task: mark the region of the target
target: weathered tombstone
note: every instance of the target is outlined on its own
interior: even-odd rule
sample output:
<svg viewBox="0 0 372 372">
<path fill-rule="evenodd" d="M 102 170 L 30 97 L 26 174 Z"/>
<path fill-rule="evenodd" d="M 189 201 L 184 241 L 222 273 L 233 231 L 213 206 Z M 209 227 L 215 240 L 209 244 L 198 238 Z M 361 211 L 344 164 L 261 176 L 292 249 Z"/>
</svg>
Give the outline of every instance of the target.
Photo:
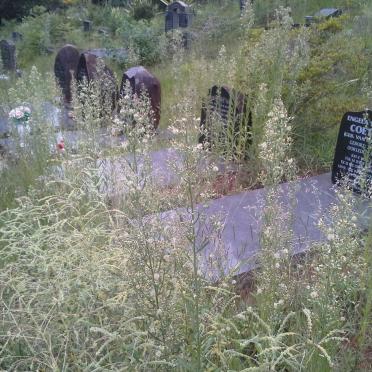
<svg viewBox="0 0 372 372">
<path fill-rule="evenodd" d="M 186 28 L 190 26 L 192 22 L 193 17 L 193 13 L 190 6 L 185 3 L 181 1 L 176 1 L 167 6 L 167 10 L 165 16 L 165 32 L 175 29 L 180 28 Z"/>
<path fill-rule="evenodd" d="M 240 131 L 244 129 L 245 133 L 241 135 L 247 135 L 252 125 L 252 120 L 251 113 L 248 109 L 247 97 L 240 93 L 234 90 L 224 86 L 217 86 L 215 85 L 209 90 L 208 99 L 204 101 L 202 107 L 200 125 L 202 133 L 199 137 L 199 143 L 205 144 L 206 143 L 211 146 L 216 138 L 216 134 L 212 132 L 215 130 L 218 132 L 217 136 L 218 140 L 224 140 L 223 137 L 227 136 L 228 126 L 233 125 L 234 139 L 236 140 Z M 220 122 L 223 127 L 221 128 L 213 128 L 213 113 L 217 114 Z M 247 144 L 250 143 L 248 139 Z"/>
<path fill-rule="evenodd" d="M 4 70 L 12 71 L 16 71 L 16 49 L 14 44 L 9 42 L 6 40 L 0 40 L 1 57 Z"/>
<path fill-rule="evenodd" d="M 342 119 L 338 137 L 332 171 L 332 183 L 338 183 L 343 179 L 355 192 L 360 193 L 364 191 L 366 187 L 371 186 L 372 174 L 372 141 L 372 111 L 367 110 L 360 112 L 347 112 Z M 360 183 L 366 182 L 364 186 Z"/>
<path fill-rule="evenodd" d="M 91 54 L 92 54 L 99 58 L 121 59 L 124 59 L 128 57 L 128 50 L 124 48 L 95 48 L 93 49 L 89 49 L 85 52 Z"/>
<path fill-rule="evenodd" d="M 108 29 L 104 28 L 99 28 L 98 30 L 98 34 L 99 34 L 106 37 L 109 36 L 109 32 Z"/>
<path fill-rule="evenodd" d="M 313 16 L 319 18 L 324 18 L 326 19 L 338 17 L 343 14 L 341 9 L 333 8 L 325 8 L 323 9 L 322 9 Z"/>
<path fill-rule="evenodd" d="M 88 20 L 84 20 L 83 22 L 83 26 L 84 32 L 90 32 L 92 28 L 92 21 Z"/>
<path fill-rule="evenodd" d="M 341 9 L 333 8 L 324 8 L 319 11 L 312 16 L 305 16 L 305 26 L 309 27 L 311 24 L 318 20 L 324 19 L 329 20 L 327 19 L 338 17 L 343 14 Z"/>
<path fill-rule="evenodd" d="M 103 93 L 103 91 L 107 92 L 111 95 L 112 103 L 112 108 L 116 107 L 117 95 L 117 85 L 115 77 L 112 71 L 102 62 L 103 70 L 99 70 L 98 65 L 101 60 L 94 55 L 89 53 L 82 53 L 79 60 L 77 68 L 77 82 L 81 84 L 85 80 L 89 83 L 94 80 L 100 78 L 102 82 L 101 88 Z"/>
<path fill-rule="evenodd" d="M 164 0 L 159 0 L 157 3 L 158 8 L 160 11 L 164 11 L 166 10 L 168 5 L 166 1 Z"/>
<path fill-rule="evenodd" d="M 305 16 L 305 26 L 308 27 L 313 23 L 314 23 L 314 16 Z"/>
<path fill-rule="evenodd" d="M 4 138 L 8 137 L 10 133 L 10 129 L 8 120 L 4 117 L 2 116 L 0 116 L 0 138 Z"/>
<path fill-rule="evenodd" d="M 23 39 L 23 35 L 20 33 L 16 31 L 13 31 L 12 34 L 12 40 L 15 42 L 21 41 Z"/>
<path fill-rule="evenodd" d="M 161 95 L 161 86 L 159 80 L 147 70 L 141 66 L 131 68 L 124 73 L 122 79 L 120 90 L 120 95 L 124 94 L 125 84 L 129 81 L 133 93 L 140 95 L 144 91 L 147 93 L 150 99 L 151 107 L 153 112 L 154 120 L 154 126 L 155 130 L 158 126 L 160 121 Z"/>
<path fill-rule="evenodd" d="M 75 46 L 67 44 L 59 50 L 56 56 L 54 67 L 55 76 L 62 90 L 65 102 L 70 103 L 72 98 L 71 95 L 71 83 L 73 78 L 76 79 L 78 63 L 79 62 L 80 54 L 78 50 Z"/>
</svg>

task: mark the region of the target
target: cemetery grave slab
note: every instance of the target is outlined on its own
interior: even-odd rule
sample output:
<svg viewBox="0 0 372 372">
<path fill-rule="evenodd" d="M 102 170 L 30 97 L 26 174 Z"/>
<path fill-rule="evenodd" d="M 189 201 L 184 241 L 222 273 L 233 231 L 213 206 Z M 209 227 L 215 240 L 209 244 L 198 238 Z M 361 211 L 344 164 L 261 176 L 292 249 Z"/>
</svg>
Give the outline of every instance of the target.
<svg viewBox="0 0 372 372">
<path fill-rule="evenodd" d="M 212 276 L 216 274 L 210 266 L 210 257 L 221 257 L 225 265 L 224 269 L 226 273 L 238 267 L 237 274 L 252 270 L 257 265 L 257 258 L 260 248 L 260 236 L 263 226 L 263 214 L 267 190 L 264 188 L 223 197 L 198 205 L 196 209 L 200 215 L 200 220 L 197 225 L 199 246 L 206 238 L 207 244 L 201 254 L 202 260 L 202 267 Z M 312 243 L 320 242 L 326 238 L 318 226 L 319 217 L 323 217 L 327 224 L 330 219 L 330 209 L 332 205 L 337 203 L 337 197 L 331 181 L 331 173 L 326 173 L 313 177 L 300 180 L 295 183 L 286 183 L 279 185 L 278 192 L 283 206 L 290 205 L 290 195 L 295 187 L 295 198 L 294 217 L 291 226 L 293 233 L 291 243 L 294 255 L 308 250 Z M 191 214 L 184 209 L 180 209 L 162 213 L 156 217 L 163 223 L 171 229 L 173 221 L 191 221 Z M 360 204 L 357 211 L 361 217 L 359 222 L 361 227 L 368 226 L 368 222 L 372 213 L 371 206 L 368 200 L 360 199 Z M 217 233 L 213 227 L 216 219 L 222 223 L 223 227 L 221 232 Z M 288 230 L 289 225 L 284 225 L 283 229 Z M 284 208 L 284 213 L 288 213 L 288 209 Z M 179 227 L 179 222 L 174 225 Z"/>
</svg>

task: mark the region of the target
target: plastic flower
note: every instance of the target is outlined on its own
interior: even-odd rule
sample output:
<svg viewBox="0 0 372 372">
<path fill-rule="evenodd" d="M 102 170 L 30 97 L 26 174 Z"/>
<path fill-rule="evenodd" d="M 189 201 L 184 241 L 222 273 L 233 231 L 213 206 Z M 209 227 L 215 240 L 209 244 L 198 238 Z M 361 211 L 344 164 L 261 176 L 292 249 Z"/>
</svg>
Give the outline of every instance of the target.
<svg viewBox="0 0 372 372">
<path fill-rule="evenodd" d="M 29 107 L 25 106 L 20 106 L 10 111 L 8 115 L 10 119 L 14 119 L 12 120 L 17 124 L 27 124 L 30 118 L 31 114 L 31 110 Z"/>
<path fill-rule="evenodd" d="M 65 149 L 64 141 L 62 138 L 57 144 L 57 150 L 62 153 L 66 150 Z"/>
</svg>

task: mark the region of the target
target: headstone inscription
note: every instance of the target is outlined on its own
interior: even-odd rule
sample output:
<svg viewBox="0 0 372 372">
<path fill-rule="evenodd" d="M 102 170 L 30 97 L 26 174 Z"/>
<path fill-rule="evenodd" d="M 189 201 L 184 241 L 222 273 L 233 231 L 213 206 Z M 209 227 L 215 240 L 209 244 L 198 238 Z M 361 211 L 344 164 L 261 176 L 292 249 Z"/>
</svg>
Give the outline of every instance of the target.
<svg viewBox="0 0 372 372">
<path fill-rule="evenodd" d="M 144 91 L 148 94 L 151 104 L 151 108 L 153 112 L 154 126 L 155 130 L 158 126 L 160 121 L 161 95 L 161 86 L 159 80 L 147 70 L 141 66 L 131 68 L 124 73 L 122 79 L 120 91 L 120 95 L 123 95 L 126 83 L 129 81 L 132 91 L 132 93 L 139 95 Z"/>
<path fill-rule="evenodd" d="M 14 44 L 9 42 L 6 40 L 1 40 L 0 43 L 1 57 L 4 70 L 11 71 L 16 71 L 16 49 Z"/>
<path fill-rule="evenodd" d="M 76 47 L 72 45 L 67 44 L 59 50 L 56 56 L 54 67 L 55 76 L 62 90 L 65 102 L 70 103 L 72 98 L 71 95 L 71 85 L 72 79 L 76 79 L 78 63 L 79 62 L 80 54 Z"/>
<path fill-rule="evenodd" d="M 248 109 L 247 97 L 240 93 L 225 86 L 220 86 L 214 85 L 209 91 L 207 100 L 203 102 L 200 122 L 201 134 L 199 137 L 199 143 L 203 144 L 207 143 L 209 147 L 216 141 L 224 140 L 228 134 L 229 126 L 233 131 L 234 141 L 238 139 L 239 134 L 249 136 L 250 129 L 252 125 L 252 117 L 251 113 Z M 214 114 L 217 114 L 218 118 L 218 124 L 223 126 L 216 129 L 214 121 Z M 250 140 L 247 140 L 247 144 L 249 144 Z M 244 130 L 244 134 L 240 132 Z"/>
<path fill-rule="evenodd" d="M 371 186 L 372 176 L 372 111 L 369 110 L 360 112 L 347 112 L 342 119 L 338 137 L 332 171 L 332 183 L 338 183 L 343 179 L 356 193 L 364 193 L 369 186 Z"/>
<path fill-rule="evenodd" d="M 102 96 L 101 98 L 102 100 L 107 93 L 111 96 L 112 104 L 112 110 L 116 106 L 117 98 L 117 85 L 115 77 L 111 69 L 106 66 L 102 60 L 98 58 L 94 55 L 89 53 L 82 53 L 80 56 L 77 68 L 77 81 L 79 85 L 85 80 L 89 83 L 94 80 L 100 79 L 101 83 L 100 87 Z M 99 61 L 101 61 L 102 70 L 99 67 Z"/>
</svg>

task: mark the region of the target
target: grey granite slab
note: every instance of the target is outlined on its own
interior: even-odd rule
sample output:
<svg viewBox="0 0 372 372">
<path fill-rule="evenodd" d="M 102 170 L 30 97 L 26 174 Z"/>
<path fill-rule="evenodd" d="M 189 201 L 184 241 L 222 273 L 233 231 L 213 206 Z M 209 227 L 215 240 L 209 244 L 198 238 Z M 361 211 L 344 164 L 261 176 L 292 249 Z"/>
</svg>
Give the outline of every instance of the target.
<svg viewBox="0 0 372 372">
<path fill-rule="evenodd" d="M 261 246 L 261 238 L 267 190 L 263 188 L 224 197 L 195 206 L 199 216 L 196 226 L 198 244 L 201 249 L 201 266 L 208 275 L 218 277 L 218 270 L 222 270 L 226 273 L 235 270 L 236 274 L 249 271 L 257 265 L 257 255 Z M 278 192 L 284 214 L 291 211 L 289 199 L 295 201 L 292 219 L 288 219 L 288 224 L 280 227 L 288 231 L 294 231 L 289 245 L 280 247 L 280 249 L 288 248 L 293 254 L 306 251 L 315 242 L 320 242 L 325 238 L 318 226 L 319 218 L 323 217 L 325 221 L 329 221 L 329 213 L 331 206 L 337 202 L 334 186 L 331 182 L 331 173 L 327 173 L 300 180 L 294 184 L 285 183 L 279 186 Z M 185 209 L 179 209 L 162 213 L 158 216 L 163 224 L 171 226 L 175 222 L 175 226 L 191 220 L 191 213 Z M 359 207 L 362 225 L 366 224 L 371 215 L 371 205 L 369 201 L 361 200 Z M 220 232 L 213 227 L 217 220 L 223 228 Z M 296 188 L 293 194 L 294 198 L 290 197 L 292 188 Z M 278 220 L 278 226 L 282 223 Z"/>
</svg>

